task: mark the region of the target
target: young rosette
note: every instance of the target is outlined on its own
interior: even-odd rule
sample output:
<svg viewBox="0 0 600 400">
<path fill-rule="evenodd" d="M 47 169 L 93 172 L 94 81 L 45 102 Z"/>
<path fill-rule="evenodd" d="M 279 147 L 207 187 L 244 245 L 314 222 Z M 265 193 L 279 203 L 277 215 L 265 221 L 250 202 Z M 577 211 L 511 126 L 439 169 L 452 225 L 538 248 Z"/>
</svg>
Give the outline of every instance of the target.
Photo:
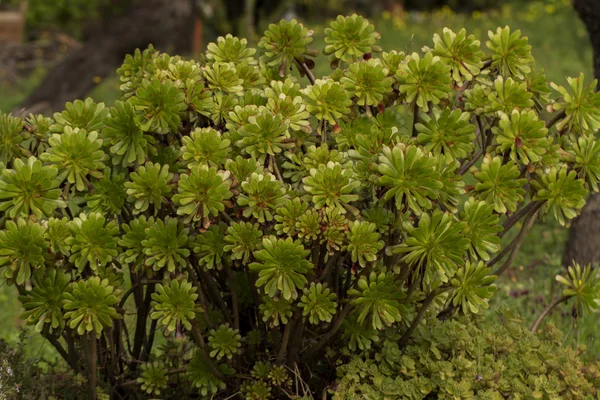
<svg viewBox="0 0 600 400">
<path fill-rule="evenodd" d="M 163 363 L 155 362 L 143 364 L 141 367 L 141 375 L 136 382 L 140 384 L 143 391 L 150 395 L 160 395 L 163 390 L 167 388 L 167 383 L 168 379 L 166 366 Z"/>
<path fill-rule="evenodd" d="M 236 372 L 225 363 L 215 366 L 216 371 L 211 368 L 212 364 L 211 360 L 204 355 L 202 351 L 197 350 L 192 357 L 187 367 L 188 376 L 193 386 L 197 388 L 200 394 L 205 397 L 213 396 L 218 392 L 225 389 L 227 386 L 225 382 L 219 378 L 232 375 Z M 217 376 L 215 372 L 217 372 L 222 376 Z"/>
<path fill-rule="evenodd" d="M 200 312 L 199 308 L 195 302 L 198 297 L 197 289 L 187 280 L 183 279 L 181 280 L 172 280 L 164 285 L 160 283 L 156 285 L 156 292 L 152 294 L 152 300 L 151 304 L 152 310 L 150 317 L 158 321 L 159 326 L 164 327 L 167 333 L 171 333 L 182 326 L 184 328 L 188 330 L 192 330 L 192 322 L 196 317 L 196 313 Z"/>
<path fill-rule="evenodd" d="M 567 276 L 557 275 L 555 279 L 564 287 L 562 294 L 567 298 L 575 298 L 575 305 L 577 312 L 577 317 L 581 317 L 586 313 L 591 313 L 600 309 L 600 276 L 597 270 L 590 265 L 583 267 L 576 263 L 569 267 Z"/>
<path fill-rule="evenodd" d="M 235 330 L 225 324 L 220 326 L 216 329 L 210 329 L 208 337 L 208 345 L 210 348 L 210 357 L 220 360 L 224 358 L 230 359 L 239 352 L 241 345 L 241 336 L 238 330 Z"/>
<path fill-rule="evenodd" d="M 0 162 L 5 165 L 9 164 L 9 162 L 18 156 L 24 154 L 23 149 L 21 145 L 25 139 L 22 135 L 24 124 L 22 119 L 1 113 L 0 116 Z"/>
<path fill-rule="evenodd" d="M 481 309 L 487 309 L 489 306 L 488 302 L 491 298 L 497 289 L 492 283 L 498 278 L 494 275 L 491 275 L 491 269 L 485 266 L 484 262 L 475 263 L 467 262 L 463 267 L 458 269 L 455 276 L 451 281 L 453 289 L 450 298 L 454 306 L 460 307 L 465 314 L 472 313 L 477 313 Z"/>
<path fill-rule="evenodd" d="M 227 226 L 223 223 L 216 225 L 211 225 L 206 232 L 199 234 L 196 239 L 193 250 L 198 255 L 198 263 L 204 268 L 209 270 L 214 269 L 222 269 L 223 263 L 231 263 L 228 257 L 225 253 L 226 242 L 224 237 Z"/>
<path fill-rule="evenodd" d="M 0 232 L 0 266 L 1 276 L 10 282 L 19 285 L 25 284 L 27 290 L 31 290 L 32 286 L 30 281 L 33 271 L 44 268 L 47 260 L 49 258 L 48 249 L 48 245 L 44 238 L 45 231 L 44 227 L 37 223 L 19 217 L 16 223 L 10 220 L 6 222 L 5 229 Z"/>
<path fill-rule="evenodd" d="M 271 297 L 281 294 L 285 300 L 296 299 L 298 296 L 298 291 L 304 288 L 308 281 L 306 276 L 313 267 L 313 264 L 306 259 L 310 253 L 310 250 L 305 250 L 303 245 L 298 242 L 294 242 L 292 238 L 280 239 L 273 237 L 267 237 L 262 240 L 262 249 L 254 252 L 254 256 L 257 261 L 250 264 L 249 269 L 253 272 L 258 272 L 258 278 L 255 285 L 260 288 L 264 286 L 264 293 Z"/>
<path fill-rule="evenodd" d="M 503 163 L 501 157 L 492 157 L 488 154 L 484 159 L 480 170 L 473 169 L 474 176 L 478 181 L 475 186 L 475 197 L 494 205 L 494 210 L 499 213 L 514 212 L 517 208 L 517 204 L 523 200 L 525 192 L 521 187 L 526 183 L 526 179 L 519 178 L 520 174 L 518 167 L 513 162 Z"/>
<path fill-rule="evenodd" d="M 156 272 L 165 267 L 170 272 L 174 272 L 177 267 L 184 268 L 187 266 L 187 258 L 191 254 L 188 245 L 189 239 L 188 237 L 189 229 L 184 227 L 182 223 L 175 218 L 171 218 L 167 217 L 164 221 L 159 219 L 154 225 L 149 227 L 145 230 L 146 238 L 140 243 L 144 248 L 144 253 L 147 257 L 146 261 L 146 265 L 152 267 Z"/>
<path fill-rule="evenodd" d="M 95 103 L 92 98 L 86 98 L 84 101 L 80 100 L 65 103 L 65 110 L 60 113 L 54 113 L 54 124 L 50 126 L 50 131 L 54 133 L 63 133 L 66 127 L 74 129 L 82 129 L 89 132 L 94 131 L 101 131 L 104 126 L 105 118 L 109 112 L 103 103 Z"/>
<path fill-rule="evenodd" d="M 508 76 L 514 75 L 519 78 L 524 78 L 524 75 L 530 72 L 533 59 L 531 52 L 531 48 L 526 37 L 521 37 L 521 31 L 517 30 L 511 33 L 511 29 L 507 26 L 503 28 L 498 27 L 496 33 L 488 30 L 488 35 L 490 40 L 486 42 L 486 46 L 493 52 L 492 57 L 492 66 L 497 68 L 503 76 Z"/>
<path fill-rule="evenodd" d="M 470 123 L 471 115 L 467 112 L 462 112 L 459 110 L 444 109 L 443 111 L 436 107 L 432 109 L 431 116 L 427 114 L 423 113 L 419 115 L 419 121 L 415 126 L 418 133 L 417 140 L 423 147 L 426 152 L 431 152 L 435 155 L 444 155 L 449 160 L 462 159 L 471 154 L 474 146 L 473 141 L 475 138 L 475 126 Z"/>
<path fill-rule="evenodd" d="M 308 317 L 309 322 L 316 325 L 322 322 L 331 322 L 333 316 L 336 312 L 337 306 L 337 295 L 328 288 L 326 284 L 312 282 L 310 286 L 304 289 L 304 293 L 300 300 L 299 305 L 302 309 L 302 314 L 304 317 Z"/>
<path fill-rule="evenodd" d="M 367 106 L 375 106 L 384 101 L 384 96 L 389 95 L 392 91 L 393 78 L 388 77 L 388 70 L 379 62 L 371 59 L 366 62 L 354 63 L 349 66 L 348 70 L 341 79 L 340 83 L 344 84 L 344 87 L 355 100 L 358 105 Z"/>
<path fill-rule="evenodd" d="M 231 258 L 234 260 L 241 260 L 245 265 L 249 260 L 254 251 L 259 249 L 261 245 L 261 238 L 263 234 L 258 223 L 242 222 L 233 222 L 227 229 L 224 239 L 227 243 L 223 248 L 224 251 L 231 253 Z"/>
<path fill-rule="evenodd" d="M 272 175 L 268 174 L 266 175 L 253 173 L 251 177 L 241 184 L 242 193 L 238 197 L 237 201 L 240 206 L 244 207 L 243 214 L 244 217 L 253 217 L 260 223 L 267 221 L 272 221 L 274 217 L 274 212 L 288 197 L 282 182 L 277 179 Z"/>
<path fill-rule="evenodd" d="M 69 222 L 69 228 L 71 232 L 71 237 L 66 238 L 65 243 L 70 246 L 71 255 L 69 259 L 81 273 L 88 265 L 91 270 L 96 271 L 99 266 L 105 266 L 118 256 L 118 250 L 116 236 L 119 231 L 119 227 L 115 221 L 108 221 L 99 213 L 82 214 Z"/>
<path fill-rule="evenodd" d="M 259 310 L 262 315 L 262 320 L 271 327 L 275 327 L 287 324 L 290 320 L 292 316 L 292 302 L 281 298 L 276 299 L 268 296 L 263 296 L 259 309 Z"/>
<path fill-rule="evenodd" d="M 330 60 L 333 67 L 337 67 L 340 61 L 347 62 L 352 62 L 357 60 L 367 54 L 381 51 L 381 48 L 375 44 L 380 37 L 379 33 L 375 32 L 374 26 L 366 19 L 354 13 L 353 15 L 345 17 L 340 15 L 324 31 L 325 35 L 325 48 L 323 53 L 330 56 Z"/>
<path fill-rule="evenodd" d="M 278 24 L 270 24 L 257 46 L 265 50 L 262 59 L 268 66 L 278 67 L 280 76 L 285 76 L 286 72 L 295 62 L 301 63 L 305 63 L 311 66 L 315 64 L 308 58 L 317 56 L 316 51 L 309 50 L 307 46 L 313 42 L 313 31 L 309 30 L 296 20 L 286 21 L 282 19 Z"/>
<path fill-rule="evenodd" d="M 376 224 L 364 221 L 355 221 L 348 224 L 349 230 L 347 233 L 347 244 L 346 249 L 351 253 L 351 258 L 354 263 L 358 262 L 360 266 L 364 268 L 376 261 L 378 252 L 382 250 L 384 246 L 384 242 L 380 240 L 380 235 L 376 230 Z"/>
<path fill-rule="evenodd" d="M 325 120 L 334 125 L 345 115 L 349 113 L 352 102 L 350 95 L 345 89 L 343 85 L 330 79 L 317 79 L 312 85 L 303 90 L 305 104 L 308 112 L 320 120 Z"/>
<path fill-rule="evenodd" d="M 436 105 L 443 99 L 448 98 L 452 88 L 451 83 L 450 66 L 446 65 L 440 58 L 428 52 L 422 58 L 417 52 L 408 57 L 406 61 L 402 63 L 396 73 L 396 76 L 400 84 L 399 89 L 401 93 L 406 95 L 406 102 L 414 102 L 423 112 L 429 112 L 429 103 Z"/>
<path fill-rule="evenodd" d="M 18 216 L 27 217 L 32 214 L 39 218 L 52 216 L 57 208 L 65 208 L 66 204 L 61 198 L 60 179 L 57 178 L 58 172 L 56 168 L 44 166 L 41 161 L 32 156 L 25 161 L 16 158 L 13 162 L 13 169 L 2 168 L 0 179 L 0 211 L 10 218 L 14 218 Z"/>
<path fill-rule="evenodd" d="M 529 110 L 518 111 L 514 109 L 510 115 L 502 113 L 499 126 L 492 129 L 499 147 L 497 150 L 499 154 L 508 153 L 511 159 L 524 164 L 537 163 L 541 161 L 541 157 L 547 152 L 550 143 L 547 138 L 548 129 L 545 126 L 544 121 L 539 120 L 536 112 Z"/>
<path fill-rule="evenodd" d="M 561 225 L 567 225 L 571 220 L 577 216 L 585 204 L 585 198 L 588 192 L 585 188 L 583 180 L 578 178 L 575 170 L 568 171 L 564 166 L 560 168 L 553 167 L 546 173 L 540 176 L 538 180 L 533 181 L 532 185 L 537 191 L 534 196 L 534 200 L 545 201 L 544 215 L 551 212 Z"/>
<path fill-rule="evenodd" d="M 63 303 L 63 307 L 66 312 L 63 317 L 68 321 L 69 328 L 76 330 L 79 335 L 93 332 L 99 336 L 104 328 L 109 328 L 113 326 L 113 319 L 118 319 L 122 317 L 117 312 L 115 306 L 119 301 L 119 298 L 114 295 L 115 288 L 109 285 L 107 278 L 103 280 L 96 276 L 86 279 L 71 283 L 64 295 Z"/>
<path fill-rule="evenodd" d="M 170 182 L 173 178 L 174 174 L 169 172 L 169 165 L 161 165 L 157 163 L 148 162 L 144 165 L 139 166 L 137 170 L 129 175 L 130 181 L 123 184 L 127 190 L 127 201 L 134 204 L 134 214 L 138 214 L 147 210 L 151 205 L 156 216 L 161 205 L 167 201 L 171 195 L 172 189 Z"/>
<path fill-rule="evenodd" d="M 188 163 L 188 168 L 192 168 L 201 166 L 214 167 L 222 167 L 227 159 L 228 154 L 230 151 L 230 140 L 224 138 L 219 131 L 211 128 L 203 128 L 192 131 L 189 136 L 183 137 L 182 156 L 183 160 Z"/>
<path fill-rule="evenodd" d="M 375 329 L 381 330 L 392 325 L 397 322 L 401 321 L 408 311 L 405 306 L 401 301 L 405 298 L 405 293 L 396 283 L 392 274 L 384 272 L 377 273 L 372 271 L 369 276 L 361 276 L 357 283 L 357 287 L 348 291 L 348 294 L 353 297 L 351 304 L 355 306 L 358 316 L 357 321 L 360 325 L 369 319 L 370 325 Z"/>
<path fill-rule="evenodd" d="M 255 49 L 247 47 L 248 43 L 247 39 L 240 39 L 229 34 L 224 37 L 222 36 L 218 37 L 216 43 L 212 42 L 207 45 L 206 58 L 211 62 L 233 63 L 238 64 L 242 62 L 256 63 L 253 57 L 257 50 Z"/>
<path fill-rule="evenodd" d="M 463 233 L 470 243 L 469 250 L 469 254 L 473 260 L 481 259 L 486 261 L 490 259 L 490 254 L 497 253 L 500 249 L 500 239 L 497 235 L 502 230 L 502 226 L 498 223 L 500 219 L 499 215 L 495 214 L 493 205 L 483 201 L 478 201 L 471 197 L 464 205 L 464 209 L 460 214 L 460 220 L 465 222 Z"/>
<path fill-rule="evenodd" d="M 356 178 L 353 170 L 349 168 L 345 168 L 340 164 L 329 161 L 326 165 L 322 164 L 308 172 L 311 174 L 303 179 L 304 189 L 308 194 L 305 199 L 313 202 L 316 209 L 320 209 L 325 207 L 336 208 L 343 213 L 347 211 L 358 212 L 350 203 L 357 200 L 359 196 L 355 194 L 360 186 L 360 182 Z"/>
<path fill-rule="evenodd" d="M 432 49 L 426 48 L 424 50 L 432 52 L 434 56 L 438 56 L 444 62 L 451 67 L 452 75 L 453 80 L 462 85 L 464 80 L 469 81 L 480 74 L 483 63 L 482 59 L 485 55 L 480 49 L 480 41 L 475 39 L 474 35 L 467 36 L 466 31 L 463 27 L 457 34 L 448 28 L 444 28 L 441 35 L 436 33 L 434 34 L 433 39 L 434 46 Z"/>
<path fill-rule="evenodd" d="M 32 284 L 33 288 L 24 295 L 18 297 L 25 311 L 21 314 L 20 318 L 26 320 L 28 324 L 35 325 L 36 332 L 42 332 L 46 326 L 49 332 L 59 329 L 63 329 L 65 324 L 63 313 L 63 299 L 69 283 L 70 277 L 61 270 L 48 268 L 44 271 L 36 271 L 33 275 Z"/>
<path fill-rule="evenodd" d="M 586 135 L 592 134 L 600 128 L 600 95 L 596 90 L 598 80 L 594 80 L 588 87 L 584 86 L 584 75 L 580 74 L 578 78 L 567 78 L 567 80 L 570 91 L 561 86 L 551 83 L 552 88 L 561 94 L 561 98 L 547 107 L 551 111 L 557 111 L 564 110 L 566 116 L 556 123 L 556 129 L 560 131 L 568 128 L 576 134 L 582 133 Z"/>
</svg>

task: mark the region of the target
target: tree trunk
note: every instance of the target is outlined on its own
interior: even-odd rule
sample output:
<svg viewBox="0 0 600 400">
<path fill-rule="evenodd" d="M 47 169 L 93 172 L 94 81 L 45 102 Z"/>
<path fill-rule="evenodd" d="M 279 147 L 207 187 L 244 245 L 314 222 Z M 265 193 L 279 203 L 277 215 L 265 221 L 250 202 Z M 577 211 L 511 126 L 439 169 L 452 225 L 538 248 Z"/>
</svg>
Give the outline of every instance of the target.
<svg viewBox="0 0 600 400">
<path fill-rule="evenodd" d="M 194 0 L 144 0 L 135 2 L 123 15 L 113 18 L 107 18 L 96 27 L 85 44 L 79 49 L 68 54 L 63 61 L 50 71 L 39 86 L 17 107 L 17 113 L 52 111 L 62 109 L 65 103 L 84 96 L 94 87 L 97 77 L 103 78 L 114 72 L 122 62 L 125 55 L 131 53 L 137 48 L 145 48 L 151 43 L 156 47 L 165 51 L 186 52 L 191 51 L 194 16 Z"/>
<path fill-rule="evenodd" d="M 583 209 L 581 215 L 574 220 L 569 231 L 568 239 L 563 257 L 563 265 L 568 265 L 574 261 L 583 265 L 600 262 L 600 194 L 591 194 L 586 205 Z M 596 79 L 600 79 L 600 7 L 597 0 L 573 0 L 573 5 L 579 16 L 586 26 L 593 49 L 594 74 Z"/>
</svg>

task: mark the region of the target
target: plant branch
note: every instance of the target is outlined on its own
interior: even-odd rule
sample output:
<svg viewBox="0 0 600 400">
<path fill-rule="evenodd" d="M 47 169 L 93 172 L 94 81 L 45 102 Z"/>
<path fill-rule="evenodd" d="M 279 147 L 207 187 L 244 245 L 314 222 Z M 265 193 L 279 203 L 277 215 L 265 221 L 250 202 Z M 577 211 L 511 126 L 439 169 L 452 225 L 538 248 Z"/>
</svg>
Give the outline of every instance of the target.
<svg viewBox="0 0 600 400">
<path fill-rule="evenodd" d="M 287 348 L 289 341 L 292 329 L 292 326 L 296 324 L 296 318 L 295 318 L 289 322 L 285 327 L 283 336 L 280 348 L 278 354 L 277 359 L 277 363 L 281 363 L 284 359 Z"/>
<path fill-rule="evenodd" d="M 538 328 L 543 320 L 552 310 L 553 309 L 560 304 L 567 301 L 572 296 L 563 296 L 556 299 L 546 307 L 536 320 L 530 329 L 531 333 L 535 333 Z"/>
<path fill-rule="evenodd" d="M 470 160 L 461 166 L 459 172 L 460 175 L 464 175 L 479 159 L 483 153 L 483 151 L 480 147 L 475 153 Z"/>
<path fill-rule="evenodd" d="M 197 322 L 193 321 L 192 324 L 192 335 L 194 340 L 199 347 L 203 355 L 205 360 L 209 366 L 213 374 L 217 379 L 224 380 L 225 378 L 222 373 L 218 370 L 210 357 L 207 352 L 206 345 L 203 337 L 199 327 L 198 328 Z"/>
<path fill-rule="evenodd" d="M 399 341 L 399 345 L 401 349 L 404 349 L 407 345 L 410 338 L 424 317 L 426 312 L 428 308 L 437 295 L 450 288 L 443 288 L 445 289 L 438 288 L 429 293 L 423 302 L 416 317 L 415 317 L 410 326 L 407 330 L 402 336 Z"/>
<path fill-rule="evenodd" d="M 316 79 L 313 73 L 312 72 L 304 62 L 300 62 L 298 59 L 294 58 L 294 60 L 300 69 L 305 73 L 311 84 L 313 86 L 316 80 Z"/>
<path fill-rule="evenodd" d="M 230 288 L 231 296 L 231 300 L 233 312 L 233 323 L 234 329 L 239 330 L 240 326 L 239 305 L 237 295 L 237 286 L 235 281 L 233 275 L 229 262 L 224 262 L 224 264 L 228 279 Z"/>
<path fill-rule="evenodd" d="M 313 348 L 308 350 L 307 355 L 312 356 L 328 343 L 337 333 L 341 327 L 343 322 L 349 313 L 351 311 L 352 307 L 351 303 L 347 303 L 343 310 L 340 313 L 332 325 L 330 331 L 325 334 L 322 338 Z"/>
<path fill-rule="evenodd" d="M 539 209 L 534 209 L 529 212 L 526 222 L 523 225 L 520 232 L 507 248 L 511 251 L 509 256 L 502 266 L 495 271 L 494 275 L 499 276 L 507 270 L 511 266 L 515 259 L 525 238 L 532 227 L 538 214 Z M 492 259 L 487 265 L 490 267 L 500 260 L 508 250 L 504 249 L 502 253 Z"/>
<path fill-rule="evenodd" d="M 503 225 L 503 230 L 497 235 L 501 238 L 524 216 L 529 213 L 533 209 L 539 209 L 544 203 L 541 201 L 534 201 L 519 209 L 509 217 L 505 221 Z"/>
<path fill-rule="evenodd" d="M 562 111 L 555 115 L 549 120 L 546 123 L 545 127 L 548 129 L 549 129 L 556 124 L 559 120 L 563 119 L 566 115 L 566 114 L 565 110 L 562 110 Z"/>
<path fill-rule="evenodd" d="M 96 388 L 97 380 L 97 351 L 96 334 L 95 330 L 90 331 L 87 339 L 88 343 L 87 347 L 88 359 L 88 387 L 89 395 L 91 400 L 96 400 L 97 398 Z"/>
</svg>

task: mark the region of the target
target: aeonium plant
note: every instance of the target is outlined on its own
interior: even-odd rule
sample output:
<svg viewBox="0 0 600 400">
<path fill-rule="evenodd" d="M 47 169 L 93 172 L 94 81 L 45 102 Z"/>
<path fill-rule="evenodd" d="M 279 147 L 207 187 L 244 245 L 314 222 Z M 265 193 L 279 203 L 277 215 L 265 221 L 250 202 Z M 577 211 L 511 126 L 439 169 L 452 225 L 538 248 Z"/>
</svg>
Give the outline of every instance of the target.
<svg viewBox="0 0 600 400">
<path fill-rule="evenodd" d="M 271 24 L 255 50 L 231 35 L 212 43 L 200 61 L 164 54 L 151 47 L 127 57 L 118 71 L 123 96 L 111 108 L 90 99 L 73 101 L 53 117 L 1 115 L 0 256 L 2 279 L 18 288 L 26 320 L 45 336 L 74 371 L 85 373 L 93 399 L 103 392 L 122 399 L 143 396 L 267 399 L 320 397 L 335 379 L 335 367 L 349 355 L 368 351 L 382 337 L 395 337 L 400 349 L 420 340 L 420 326 L 425 317 L 477 313 L 488 307 L 496 277 L 509 268 L 532 224 L 549 215 L 565 225 L 581 211 L 588 191 L 598 191 L 600 146 L 593 135 L 600 125 L 599 95 L 577 78 L 551 92 L 542 71 L 536 69 L 527 39 L 506 27 L 490 33 L 486 46 L 463 30 L 435 35 L 433 46 L 411 54 L 394 51 L 380 53 L 379 35 L 365 18 L 340 16 L 325 32 L 325 51 L 334 69 L 330 76 L 314 77 L 313 33 L 295 20 Z M 587 272 L 570 279 L 583 313 L 596 298 L 581 289 L 595 274 Z M 547 122 L 541 118 L 547 107 L 552 114 Z M 502 246 L 503 236 L 513 239 Z"/>
</svg>

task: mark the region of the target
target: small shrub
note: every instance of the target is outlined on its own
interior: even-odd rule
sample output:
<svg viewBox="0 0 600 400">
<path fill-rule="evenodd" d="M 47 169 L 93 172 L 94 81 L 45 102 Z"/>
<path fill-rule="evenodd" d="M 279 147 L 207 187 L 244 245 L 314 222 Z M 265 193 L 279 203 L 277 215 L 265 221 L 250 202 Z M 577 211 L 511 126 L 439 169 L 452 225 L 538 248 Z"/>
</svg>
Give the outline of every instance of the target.
<svg viewBox="0 0 600 400">
<path fill-rule="evenodd" d="M 491 397 L 564 393 L 563 387 L 544 392 L 531 381 L 557 377 L 509 365 L 510 383 L 499 388 L 477 384 L 475 343 L 488 353 L 498 347 L 483 340 L 496 334 L 452 318 L 486 309 L 497 277 L 510 266 L 532 224 L 549 214 L 565 225 L 582 210 L 588 190 L 597 191 L 599 147 L 593 134 L 599 126 L 598 94 L 576 77 L 567 88 L 555 86 L 559 95 L 553 100 L 543 72 L 536 68 L 527 39 L 506 27 L 490 33 L 486 54 L 474 36 L 445 29 L 422 53 L 379 52 L 378 33 L 364 17 L 338 17 L 325 32 L 325 52 L 333 69 L 332 75 L 315 79 L 311 31 L 295 20 L 271 25 L 259 43 L 262 54 L 235 37 L 220 38 L 198 62 L 164 54 L 151 47 L 127 57 L 119 72 L 123 97 L 110 109 L 89 99 L 70 103 L 52 118 L 0 116 L 0 153 L 4 165 L 0 179 L 0 264 L 3 279 L 18 288 L 25 311 L 23 318 L 49 339 L 73 370 L 85 372 L 92 397 L 100 390 L 126 399 L 151 393 L 168 397 L 258 399 L 321 396 L 341 372 L 339 399 L 355 390 L 386 396 L 390 376 L 410 374 L 416 386 L 412 399 L 433 395 L 471 399 L 475 390 Z M 560 279 L 568 287 L 556 305 L 576 297 L 579 315 L 598 308 L 597 277 L 590 269 L 575 267 L 568 278 Z M 487 383 L 501 362 L 527 362 L 521 347 L 513 355 L 485 358 L 481 375 Z M 575 360 L 559 369 L 575 379 L 570 388 L 589 388 Z M 357 379 L 350 375 L 352 367 L 367 360 L 385 361 Z M 417 349 L 433 347 L 431 335 L 445 341 L 443 349 L 416 359 Z M 453 334 L 476 338 L 454 347 Z M 519 232 L 509 244 L 501 246 L 501 237 Z M 520 332 L 523 341 L 544 340 Z M 447 373 L 448 387 L 435 380 Z M 546 109 L 553 114 L 546 123 L 541 117 Z M 577 398 L 581 392 L 571 391 L 563 396 Z"/>
</svg>

